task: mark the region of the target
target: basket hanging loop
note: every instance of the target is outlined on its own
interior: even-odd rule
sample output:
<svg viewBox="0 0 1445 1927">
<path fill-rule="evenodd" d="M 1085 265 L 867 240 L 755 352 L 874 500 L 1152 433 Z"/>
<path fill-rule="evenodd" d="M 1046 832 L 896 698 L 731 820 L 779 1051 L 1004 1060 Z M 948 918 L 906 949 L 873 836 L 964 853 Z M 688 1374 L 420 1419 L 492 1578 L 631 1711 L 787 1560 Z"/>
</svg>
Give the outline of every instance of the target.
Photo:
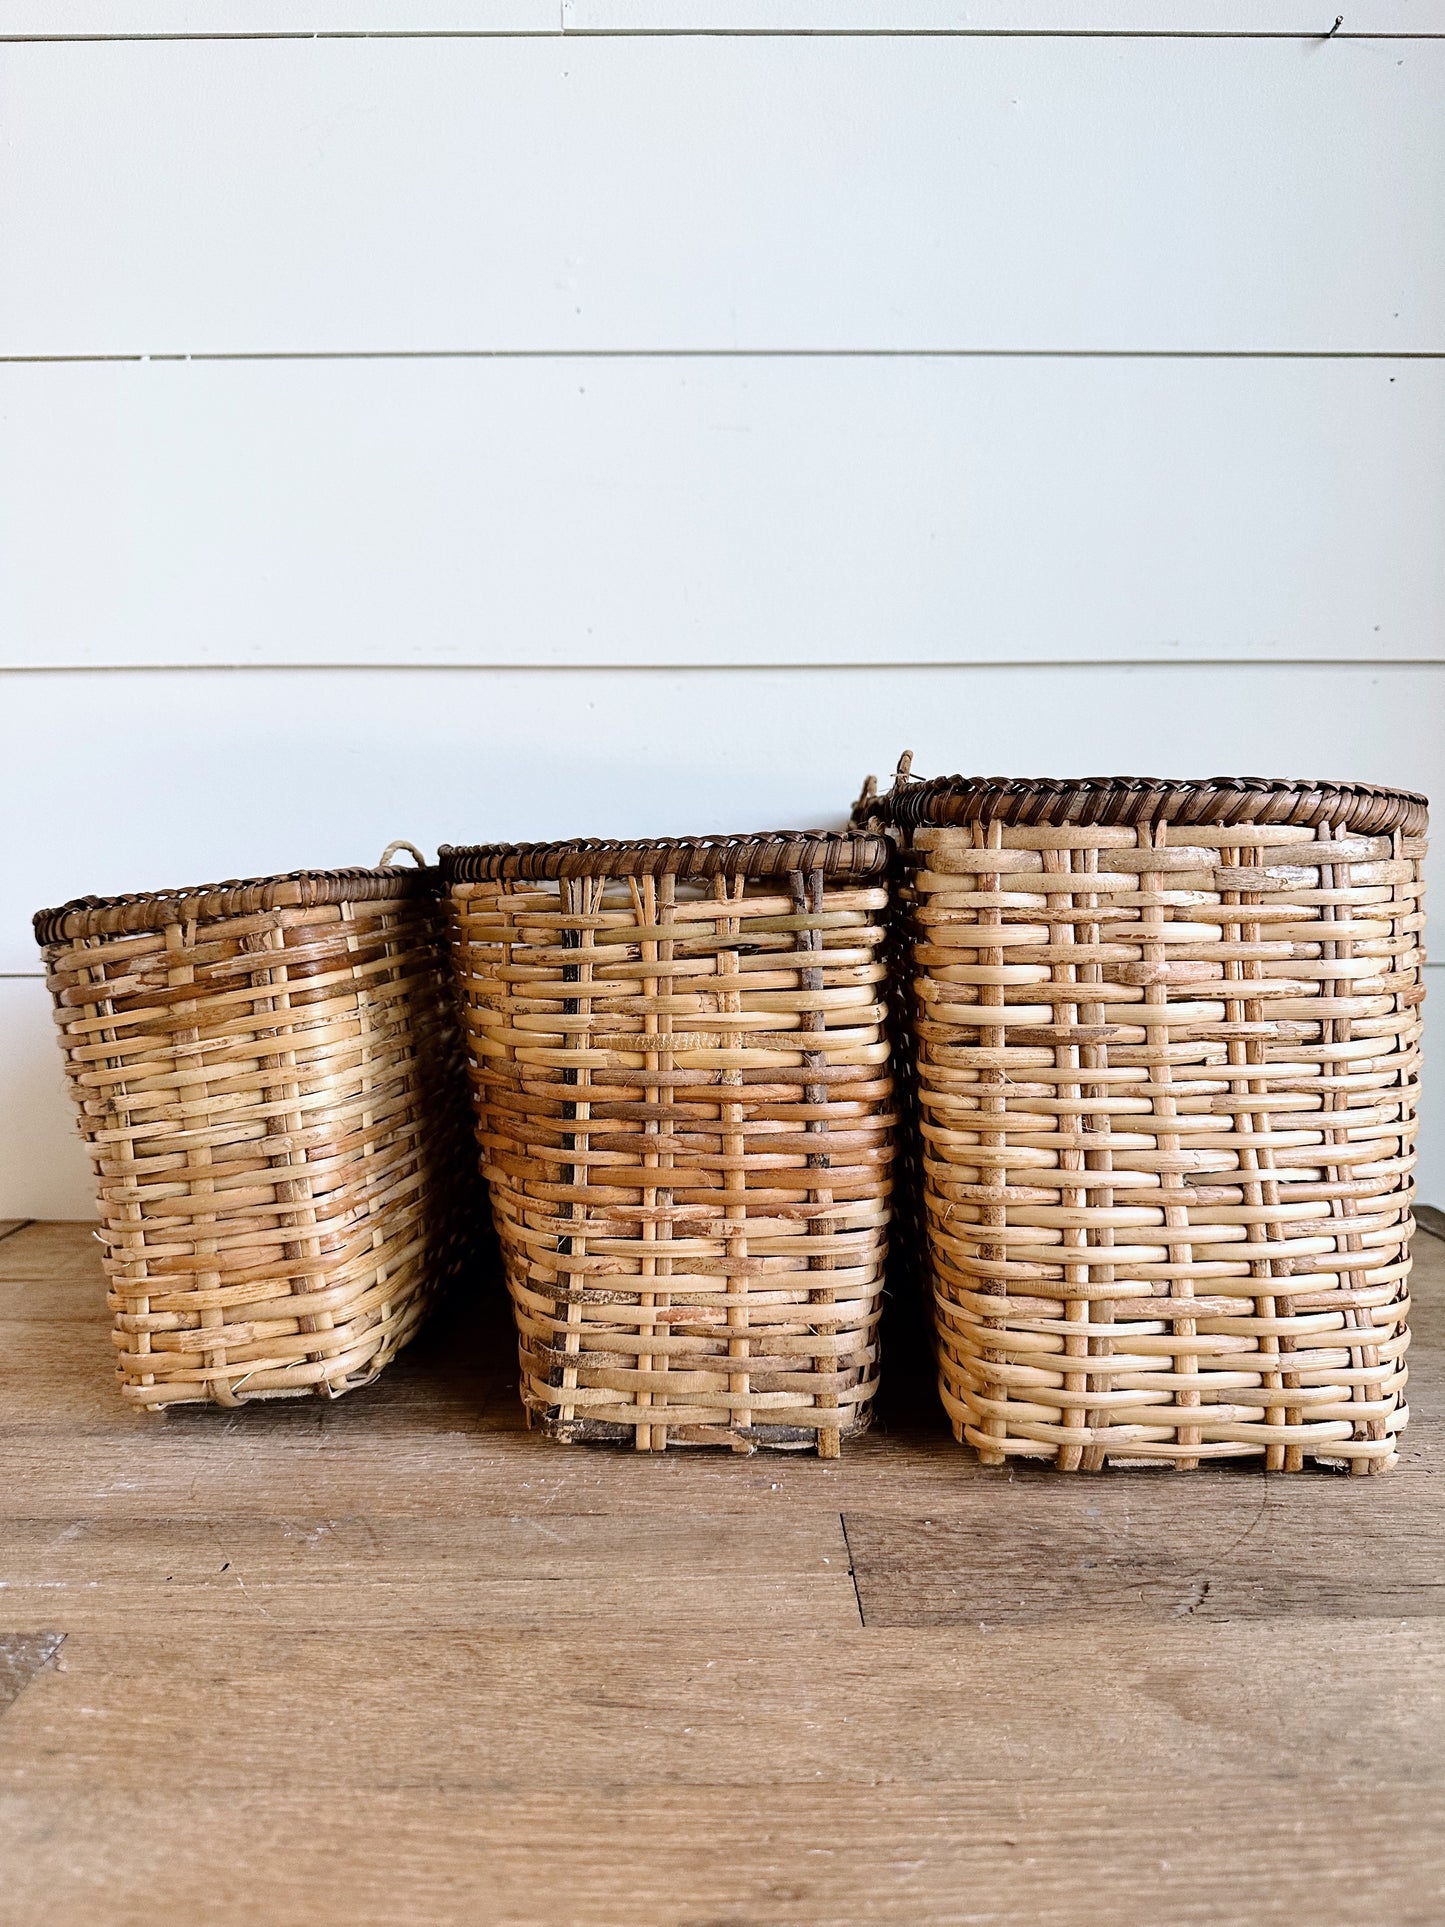
<svg viewBox="0 0 1445 1927">
<path fill-rule="evenodd" d="M 384 850 L 376 866 L 379 870 L 388 867 L 397 853 L 404 851 L 411 855 L 420 868 L 429 868 L 426 858 L 416 845 L 405 839 L 398 839 L 389 843 Z"/>
</svg>

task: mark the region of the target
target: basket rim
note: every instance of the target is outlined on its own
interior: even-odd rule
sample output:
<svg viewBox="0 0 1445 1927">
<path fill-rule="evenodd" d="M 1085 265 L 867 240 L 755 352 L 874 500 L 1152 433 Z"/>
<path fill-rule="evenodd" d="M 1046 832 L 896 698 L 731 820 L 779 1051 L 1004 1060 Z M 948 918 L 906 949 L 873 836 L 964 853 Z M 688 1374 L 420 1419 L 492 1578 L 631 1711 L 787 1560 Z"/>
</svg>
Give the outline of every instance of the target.
<svg viewBox="0 0 1445 1927">
<path fill-rule="evenodd" d="M 33 914 L 36 941 L 43 946 L 103 935 L 139 934 L 175 923 L 217 921 L 238 915 L 259 914 L 290 907 L 303 909 L 350 901 L 397 900 L 428 894 L 436 888 L 436 869 L 395 865 L 382 868 L 359 867 L 294 871 L 261 878 L 232 879 L 209 885 L 179 887 L 107 897 L 85 896 Z"/>
<path fill-rule="evenodd" d="M 572 839 L 541 843 L 441 846 L 437 857 L 444 881 L 457 882 L 669 875 L 692 878 L 781 876 L 801 872 L 822 873 L 831 877 L 872 878 L 887 871 L 892 849 L 884 835 L 865 831 L 781 831 L 642 839 Z"/>
<path fill-rule="evenodd" d="M 1189 779 L 1138 777 L 1025 778 L 944 776 L 920 780 L 905 773 L 886 794 L 859 798 L 871 821 L 907 830 L 985 822 L 1010 826 L 1139 826 L 1163 821 L 1184 826 L 1254 825 L 1312 827 L 1324 824 L 1361 834 L 1422 834 L 1428 823 L 1428 798 L 1421 793 L 1369 783 L 1244 776 Z"/>
</svg>

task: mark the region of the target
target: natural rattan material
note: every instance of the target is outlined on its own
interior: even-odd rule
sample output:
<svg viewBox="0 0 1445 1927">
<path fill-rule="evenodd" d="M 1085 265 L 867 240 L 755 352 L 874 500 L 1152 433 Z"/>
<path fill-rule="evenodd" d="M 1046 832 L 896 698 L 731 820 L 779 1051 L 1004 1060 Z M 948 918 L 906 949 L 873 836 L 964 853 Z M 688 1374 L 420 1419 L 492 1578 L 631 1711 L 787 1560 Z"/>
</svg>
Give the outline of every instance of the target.
<svg viewBox="0 0 1445 1927">
<path fill-rule="evenodd" d="M 866 1423 L 875 1387 L 893 1120 L 879 953 L 888 844 L 880 837 L 789 836 L 443 850 L 479 1140 L 519 1332 L 524 1403 L 530 1420 L 561 1440 L 620 1440 L 653 1452 L 672 1444 L 813 1447 L 828 1457 Z"/>
<path fill-rule="evenodd" d="M 457 1036 L 441 946 L 436 871 L 382 869 L 301 873 L 192 890 L 76 902 L 36 916 L 72 1091 L 98 1178 L 101 1229 L 123 1395 L 144 1406 L 340 1393 L 370 1381 L 416 1330 L 433 1288 L 461 1253 L 455 1207 L 468 1154 Z"/>
<path fill-rule="evenodd" d="M 1089 1471 L 1110 1461 L 1199 1462 L 1258 1454 L 1269 1469 L 1297 1470 L 1308 1457 L 1371 1473 L 1392 1464 L 1404 1424 L 1413 1152 L 1418 1107 L 1424 798 L 1356 785 L 1133 781 L 909 783 L 905 777 L 869 814 L 901 833 L 909 863 L 920 1119 L 942 1395 L 955 1428 L 991 1464 L 1021 1455 Z"/>
</svg>

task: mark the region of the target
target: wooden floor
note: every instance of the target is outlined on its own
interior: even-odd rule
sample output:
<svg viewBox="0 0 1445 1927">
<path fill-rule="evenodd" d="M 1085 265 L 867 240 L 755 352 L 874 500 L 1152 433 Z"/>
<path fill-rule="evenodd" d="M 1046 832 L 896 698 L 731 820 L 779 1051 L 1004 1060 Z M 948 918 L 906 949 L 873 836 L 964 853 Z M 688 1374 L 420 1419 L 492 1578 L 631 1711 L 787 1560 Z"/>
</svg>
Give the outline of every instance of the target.
<svg viewBox="0 0 1445 1927">
<path fill-rule="evenodd" d="M 0 1241 L 0 1920 L 29 1927 L 133 1923 L 481 1923 L 485 1927 L 871 1927 L 871 1923 L 1142 1927 L 1262 1922 L 1437 1927 L 1445 1918 L 1445 1481 L 1445 1241 L 1419 1237 L 1411 1425 L 1400 1468 L 1380 1480 L 1260 1472 L 984 1473 L 950 1441 L 906 1337 L 897 1338 L 881 1424 L 837 1464 L 780 1455 L 631 1454 L 551 1445 L 521 1429 L 509 1331 L 494 1304 L 448 1315 L 373 1388 L 336 1401 L 133 1415 L 114 1393 L 96 1247 L 85 1226 L 24 1225 Z"/>
</svg>

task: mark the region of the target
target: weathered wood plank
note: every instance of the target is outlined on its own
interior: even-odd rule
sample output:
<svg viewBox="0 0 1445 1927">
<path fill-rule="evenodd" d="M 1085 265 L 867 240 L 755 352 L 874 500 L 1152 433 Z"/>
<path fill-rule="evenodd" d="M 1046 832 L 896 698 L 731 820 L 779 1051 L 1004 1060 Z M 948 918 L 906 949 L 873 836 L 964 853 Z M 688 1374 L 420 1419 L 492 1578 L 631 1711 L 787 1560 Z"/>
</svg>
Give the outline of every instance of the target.
<svg viewBox="0 0 1445 1927">
<path fill-rule="evenodd" d="M 1267 1478 L 1261 1473 L 1251 1482 L 1191 1484 L 1185 1493 L 1157 1479 L 1142 1491 L 1117 1479 L 1072 1493 L 1056 1479 L 1016 1479 L 1002 1491 L 971 1486 L 947 1511 L 919 1518 L 853 1513 L 844 1516 L 864 1623 L 890 1627 L 962 1625 L 1015 1626 L 1150 1619 L 1412 1618 L 1445 1616 L 1445 1520 L 1436 1508 L 1398 1502 L 1418 1498 L 1418 1485 L 1386 1490 L 1381 1481 Z"/>
<path fill-rule="evenodd" d="M 511 1792 L 520 1784 L 565 1788 L 577 1798 L 640 1782 L 755 1787 L 812 1781 L 928 1786 L 939 1780 L 1006 1779 L 1027 1795 L 1038 1777 L 1094 1779 L 1112 1761 L 1143 1791 L 1152 1775 L 1276 1783 L 1328 1769 L 1341 1780 L 1445 1786 L 1445 1626 L 1434 1620 L 1280 1620 L 1264 1638 L 1255 1622 L 1091 1625 L 985 1633 L 973 1628 L 772 1632 L 762 1611 L 751 1625 L 658 1633 L 629 1627 L 310 1635 L 278 1630 L 257 1614 L 254 1626 L 132 1628 L 69 1637 L 64 1671 L 41 1674 L 0 1725 L 0 1786 L 128 1789 L 142 1760 L 148 1790 L 298 1786 L 337 1794 L 357 1786 Z"/>
<path fill-rule="evenodd" d="M 181 1407 L 160 1416 L 124 1400 L 117 1387 L 108 1324 L 84 1317 L 48 1320 L 32 1317 L 13 1320 L 0 1317 L 0 1352 L 9 1367 L 0 1430 L 9 1435 L 27 1431 L 73 1438 L 100 1432 L 137 1443 L 186 1432 L 216 1440 L 241 1431 L 277 1441 L 302 1433 L 402 1433 L 417 1439 L 446 1430 L 477 1430 L 515 1423 L 510 1407 L 515 1401 L 515 1342 L 509 1329 L 494 1320 L 485 1331 L 452 1325 L 423 1337 L 373 1384 L 330 1401 L 311 1397 L 250 1403 L 234 1410 L 202 1405 Z"/>
<path fill-rule="evenodd" d="M 517 1626 L 557 1628 L 609 1622 L 657 1632 L 674 1628 L 755 1626 L 771 1632 L 857 1628 L 858 1612 L 839 1515 L 824 1511 L 800 1517 L 680 1514 L 623 1518 L 551 1514 L 403 1519 L 11 1520 L 0 1534 L 0 1592 L 7 1618 L 74 1630 L 272 1624 L 279 1630 L 417 1630 Z"/>
<path fill-rule="evenodd" d="M 553 1786 L 477 1794 L 440 1786 L 417 1792 L 358 1787 L 339 1800 L 301 1788 L 256 1788 L 226 1795 L 144 1789 L 0 1792 L 0 1850 L 9 1882 L 0 1917 L 15 1927 L 140 1927 L 204 1920 L 208 1927 L 255 1927 L 259 1920 L 302 1920 L 323 1927 L 639 1927 L 958 1927 L 962 1920 L 1001 1927 L 1077 1927 L 1103 1894 L 1111 1927 L 1359 1927 L 1362 1917 L 1405 1927 L 1434 1927 L 1445 1907 L 1445 1794 L 1435 1787 L 1341 1783 L 1324 1773 L 1266 1791 L 1233 1782 L 1195 1782 L 1179 1771 L 1146 1785 L 1116 1769 L 1083 1781 L 1047 1776 L 1031 1786 L 956 1781 L 928 1788 L 773 1784 L 765 1790 L 661 1784 L 593 1790 L 580 1800 Z"/>
<path fill-rule="evenodd" d="M 0 1321 L 75 1322 L 97 1324 L 103 1333 L 109 1322 L 101 1262 L 101 1249 L 93 1222 L 64 1223 L 17 1220 L 8 1228 L 0 1224 Z"/>
<path fill-rule="evenodd" d="M 42 1279 L 70 1282 L 85 1279 L 103 1288 L 99 1243 L 94 1222 L 74 1221 L 61 1222 L 20 1219 L 0 1222 L 0 1241 L 8 1247 L 0 1253 L 0 1289 L 14 1282 Z"/>
</svg>

